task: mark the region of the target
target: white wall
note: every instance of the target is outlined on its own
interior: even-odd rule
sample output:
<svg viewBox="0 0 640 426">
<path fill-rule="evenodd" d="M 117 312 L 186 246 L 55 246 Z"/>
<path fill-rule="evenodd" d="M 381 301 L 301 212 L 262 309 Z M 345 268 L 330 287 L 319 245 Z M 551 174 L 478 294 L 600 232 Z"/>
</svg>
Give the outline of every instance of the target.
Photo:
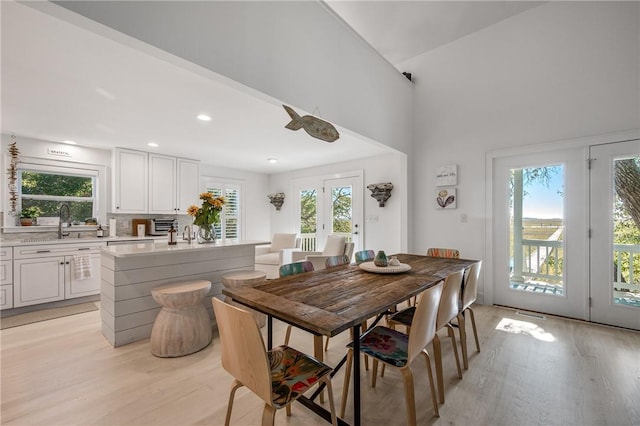
<svg viewBox="0 0 640 426">
<path fill-rule="evenodd" d="M 414 188 L 412 194 L 414 204 L 410 250 L 422 254 L 430 246 L 458 247 L 464 257 L 482 258 L 485 244 L 485 190 L 485 153 L 490 150 L 616 132 L 640 127 L 640 31 L 638 2 L 549 2 L 402 64 L 401 68 L 411 72 L 415 82 L 414 111 L 414 152 L 411 166 Z M 459 164 L 458 206 L 456 210 L 436 211 L 433 206 L 436 166 Z M 460 223 L 460 213 L 468 214 L 469 223 Z"/>
<path fill-rule="evenodd" d="M 485 153 L 489 150 L 620 131 L 640 127 L 639 17 L 638 2 L 550 2 L 516 16 L 402 64 L 402 68 L 411 72 L 416 86 L 413 169 L 415 215 L 410 249 L 422 253 L 430 246 L 460 247 L 463 256 L 482 259 L 484 242 Z M 459 164 L 458 205 L 457 210 L 439 211 L 434 209 L 431 195 L 434 189 L 436 167 L 448 164 Z M 469 223 L 460 223 L 460 213 L 468 213 Z"/>
<path fill-rule="evenodd" d="M 55 3 L 158 48 L 310 113 L 317 107 L 325 119 L 408 154 L 411 148 L 411 106 L 412 84 L 359 37 L 320 1 L 186 2 L 147 2 L 141 1 L 119 2 L 59 1 Z M 79 20 L 46 2 L 30 2 L 26 4 L 78 24 Z"/>
<path fill-rule="evenodd" d="M 363 170 L 364 185 L 363 192 L 364 222 L 364 230 L 363 249 L 384 250 L 388 253 L 407 252 L 407 199 L 408 195 L 406 174 L 407 156 L 401 153 L 396 153 L 383 156 L 367 158 L 360 160 L 337 163 L 327 166 L 304 169 L 290 172 L 271 175 L 270 192 L 285 192 L 285 201 L 279 213 L 272 207 L 271 212 L 271 232 L 299 232 L 294 228 L 293 205 L 294 197 L 291 180 L 319 176 L 327 178 L 338 177 L 341 173 L 359 170 Z M 379 207 L 377 201 L 370 196 L 370 192 L 366 187 L 369 183 L 390 182 L 394 184 L 392 195 L 386 203 L 385 207 Z M 378 216 L 378 222 L 366 220 L 371 216 Z"/>
</svg>

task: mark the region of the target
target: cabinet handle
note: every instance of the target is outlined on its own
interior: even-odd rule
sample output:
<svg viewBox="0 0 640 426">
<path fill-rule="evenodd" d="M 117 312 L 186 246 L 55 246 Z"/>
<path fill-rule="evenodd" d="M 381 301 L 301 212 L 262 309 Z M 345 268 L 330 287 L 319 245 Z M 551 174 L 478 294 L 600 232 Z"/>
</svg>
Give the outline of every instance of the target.
<svg viewBox="0 0 640 426">
<path fill-rule="evenodd" d="M 64 262 L 60 262 L 60 265 L 64 265 Z"/>
<path fill-rule="evenodd" d="M 71 263 L 68 261 L 64 263 L 68 264 L 67 265 Z"/>
<path fill-rule="evenodd" d="M 78 248 L 78 250 L 88 250 L 92 249 L 89 247 L 85 247 L 87 248 Z"/>
<path fill-rule="evenodd" d="M 37 250 L 36 253 L 48 253 L 51 251 L 49 250 Z"/>
</svg>

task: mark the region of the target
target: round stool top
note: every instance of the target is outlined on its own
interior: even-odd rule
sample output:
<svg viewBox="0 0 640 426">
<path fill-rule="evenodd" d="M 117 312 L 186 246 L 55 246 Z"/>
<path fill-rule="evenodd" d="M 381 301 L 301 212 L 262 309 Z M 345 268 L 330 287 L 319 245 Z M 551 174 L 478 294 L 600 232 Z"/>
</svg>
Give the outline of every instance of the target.
<svg viewBox="0 0 640 426">
<path fill-rule="evenodd" d="M 200 280 L 198 281 L 192 281 L 169 284 L 153 288 L 151 292 L 154 299 L 163 306 L 173 308 L 192 306 L 200 303 L 209 292 L 211 287 L 211 281 Z"/>
<path fill-rule="evenodd" d="M 242 285 L 253 285 L 258 284 L 262 282 L 266 279 L 266 273 L 261 271 L 249 270 L 243 270 L 239 271 L 234 271 L 229 273 L 223 274 L 221 278 L 222 282 L 225 287 L 236 287 Z"/>
</svg>

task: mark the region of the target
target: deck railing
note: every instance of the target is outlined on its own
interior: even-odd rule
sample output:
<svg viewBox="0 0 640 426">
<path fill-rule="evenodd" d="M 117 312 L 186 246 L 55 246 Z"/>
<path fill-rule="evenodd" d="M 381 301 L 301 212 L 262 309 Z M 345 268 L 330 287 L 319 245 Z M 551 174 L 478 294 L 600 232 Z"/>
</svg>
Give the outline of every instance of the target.
<svg viewBox="0 0 640 426">
<path fill-rule="evenodd" d="M 614 288 L 619 289 L 624 289 L 634 291 L 640 291 L 640 280 L 634 275 L 634 261 L 640 254 L 640 245 L 620 244 L 614 244 L 614 260 L 616 267 L 614 277 Z M 628 262 L 628 276 L 623 278 L 622 272 L 623 270 L 623 263 Z"/>
<path fill-rule="evenodd" d="M 315 233 L 303 233 L 299 234 L 301 239 L 301 251 L 319 251 L 318 247 L 317 236 Z M 349 233 L 333 233 L 336 235 L 340 235 L 344 236 L 347 242 L 351 242 L 352 235 Z"/>
</svg>

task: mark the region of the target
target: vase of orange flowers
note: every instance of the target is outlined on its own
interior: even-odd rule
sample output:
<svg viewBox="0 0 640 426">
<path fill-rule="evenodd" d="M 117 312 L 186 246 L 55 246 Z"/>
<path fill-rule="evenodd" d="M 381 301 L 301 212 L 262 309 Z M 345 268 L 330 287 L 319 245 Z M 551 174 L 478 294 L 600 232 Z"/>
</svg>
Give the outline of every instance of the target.
<svg viewBox="0 0 640 426">
<path fill-rule="evenodd" d="M 202 200 L 201 207 L 192 204 L 187 210 L 187 213 L 194 218 L 193 224 L 198 226 L 197 239 L 197 243 L 214 243 L 216 239 L 216 231 L 215 226 L 220 220 L 220 213 L 225 203 L 225 199 L 223 196 L 215 197 L 211 192 L 205 192 L 200 194 L 199 199 Z"/>
</svg>

